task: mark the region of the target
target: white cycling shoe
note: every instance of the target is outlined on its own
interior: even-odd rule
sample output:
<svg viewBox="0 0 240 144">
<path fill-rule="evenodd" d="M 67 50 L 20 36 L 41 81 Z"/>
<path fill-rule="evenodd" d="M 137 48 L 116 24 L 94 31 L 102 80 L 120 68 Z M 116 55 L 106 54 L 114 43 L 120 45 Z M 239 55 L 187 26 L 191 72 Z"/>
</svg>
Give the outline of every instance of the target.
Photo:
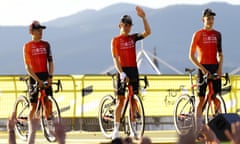
<svg viewBox="0 0 240 144">
<path fill-rule="evenodd" d="M 112 140 L 121 136 L 119 136 L 119 131 L 115 130 L 114 130 L 112 134 Z"/>
</svg>

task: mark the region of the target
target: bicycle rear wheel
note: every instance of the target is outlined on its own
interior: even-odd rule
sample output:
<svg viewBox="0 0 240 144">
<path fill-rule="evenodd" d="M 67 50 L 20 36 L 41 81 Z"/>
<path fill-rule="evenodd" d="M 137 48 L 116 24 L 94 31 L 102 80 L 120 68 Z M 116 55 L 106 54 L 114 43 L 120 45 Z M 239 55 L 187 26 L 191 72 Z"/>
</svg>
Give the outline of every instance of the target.
<svg viewBox="0 0 240 144">
<path fill-rule="evenodd" d="M 181 95 L 177 100 L 174 107 L 174 123 L 177 133 L 181 135 L 184 134 L 188 133 L 191 130 L 195 131 L 195 126 L 194 109 L 194 99 L 192 99 L 189 95 L 185 94 L 183 95 Z"/>
<path fill-rule="evenodd" d="M 227 112 L 226 107 L 226 105 L 224 99 L 218 94 L 217 94 L 215 99 L 220 103 L 220 106 L 215 106 L 212 100 L 211 104 L 207 103 L 206 105 L 205 118 L 205 123 L 207 124 L 216 116 L 221 113 L 223 113 L 223 114 Z"/>
<path fill-rule="evenodd" d="M 56 138 L 54 134 L 54 122 L 60 122 L 61 118 L 60 114 L 60 110 L 57 102 L 53 96 L 48 96 L 48 101 L 49 99 L 48 103 L 44 102 L 47 104 L 48 104 L 48 108 L 50 109 L 51 120 L 47 120 L 47 119 L 44 113 L 44 109 L 42 105 L 41 108 L 41 115 L 40 119 L 41 121 L 41 125 L 45 138 L 50 142 L 55 142 L 56 140 Z"/>
<path fill-rule="evenodd" d="M 30 104 L 28 100 L 25 96 L 19 96 L 16 101 L 15 103 L 14 110 L 16 113 L 16 119 L 15 130 L 19 138 L 25 141 L 27 140 L 28 136 L 28 117 Z"/>
<path fill-rule="evenodd" d="M 128 120 L 130 128 L 135 134 L 134 135 L 135 138 L 138 139 L 143 136 L 145 127 L 145 116 L 143 104 L 141 100 L 138 95 L 135 95 L 134 93 L 132 103 L 132 105 L 133 103 L 132 108 L 136 109 L 134 110 L 134 114 L 132 117 L 130 107 L 129 108 L 129 113 Z M 134 120 L 130 120 L 133 118 L 134 118 Z"/>
<path fill-rule="evenodd" d="M 98 117 L 99 119 L 99 124 L 101 131 L 106 138 L 112 138 L 112 133 L 114 129 L 114 113 L 116 102 L 116 100 L 110 95 L 105 95 L 100 102 L 99 109 Z"/>
</svg>

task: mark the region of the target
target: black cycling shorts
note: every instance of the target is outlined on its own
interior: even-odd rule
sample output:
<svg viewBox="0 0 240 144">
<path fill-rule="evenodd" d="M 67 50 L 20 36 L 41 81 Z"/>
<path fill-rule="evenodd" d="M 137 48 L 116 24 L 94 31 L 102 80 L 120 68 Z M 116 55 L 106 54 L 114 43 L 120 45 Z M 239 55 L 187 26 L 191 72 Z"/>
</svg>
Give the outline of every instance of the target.
<svg viewBox="0 0 240 144">
<path fill-rule="evenodd" d="M 125 72 L 127 76 L 130 80 L 130 83 L 129 84 L 133 86 L 133 88 L 134 94 L 138 94 L 139 92 L 139 77 L 138 68 L 136 67 L 123 67 L 122 70 L 123 68 L 123 72 Z M 121 85 L 120 76 L 118 73 L 117 78 L 117 95 L 123 95 L 121 96 L 125 95 L 126 86 L 125 84 L 123 88 Z"/>
<path fill-rule="evenodd" d="M 32 77 L 30 77 L 29 90 L 29 98 L 31 103 L 37 103 L 39 91 L 38 87 L 37 89 L 34 89 L 33 85 L 37 83 L 36 82 Z M 46 81 L 48 80 L 48 76 L 49 77 L 47 72 L 44 72 L 40 73 L 36 73 L 36 74 L 39 78 L 41 80 Z M 45 89 L 46 95 L 51 96 L 53 96 L 52 87 L 47 87 L 49 88 Z"/>
<path fill-rule="evenodd" d="M 220 94 L 221 92 L 221 77 L 220 79 L 214 80 L 212 80 L 213 84 L 214 94 L 218 94 L 216 93 Z M 206 93 L 207 85 L 206 83 L 202 84 L 204 85 L 198 86 L 197 91 L 198 96 L 203 97 L 205 97 Z M 218 68 L 218 64 L 210 64 L 206 65 L 202 65 L 212 74 L 216 73 Z M 199 69 L 198 68 L 197 79 L 197 83 L 202 83 L 203 81 L 203 74 L 201 70 Z"/>
</svg>

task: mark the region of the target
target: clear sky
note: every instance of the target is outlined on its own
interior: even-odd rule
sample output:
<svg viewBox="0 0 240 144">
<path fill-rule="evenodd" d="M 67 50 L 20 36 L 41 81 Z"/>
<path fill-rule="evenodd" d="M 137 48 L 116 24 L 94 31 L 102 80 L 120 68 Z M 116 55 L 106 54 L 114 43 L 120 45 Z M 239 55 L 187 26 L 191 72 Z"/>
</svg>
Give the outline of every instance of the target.
<svg viewBox="0 0 240 144">
<path fill-rule="evenodd" d="M 205 4 L 211 2 L 225 2 L 236 5 L 240 5 L 240 0 L 0 0 L 0 25 L 28 25 L 34 20 L 39 20 L 40 22 L 44 22 L 55 19 L 60 17 L 67 16 L 86 9 L 94 9 L 98 10 L 108 6 L 114 4 L 121 2 L 131 3 L 133 4 L 145 6 L 152 8 L 162 8 L 170 5 L 181 4 Z"/>
</svg>

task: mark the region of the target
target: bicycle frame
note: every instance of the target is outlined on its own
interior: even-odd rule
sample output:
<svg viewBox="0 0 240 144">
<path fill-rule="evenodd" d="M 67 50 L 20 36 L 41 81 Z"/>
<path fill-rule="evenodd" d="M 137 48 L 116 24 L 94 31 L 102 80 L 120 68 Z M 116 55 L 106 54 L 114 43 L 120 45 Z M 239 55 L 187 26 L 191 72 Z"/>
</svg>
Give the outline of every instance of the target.
<svg viewBox="0 0 240 144">
<path fill-rule="evenodd" d="M 122 112 L 120 120 L 121 122 L 124 121 L 125 115 L 127 108 L 128 104 L 131 104 L 129 106 L 131 115 L 131 119 L 134 119 L 132 104 L 134 104 L 132 102 L 133 94 L 134 96 L 133 87 L 131 85 L 127 85 L 128 91 L 127 99 L 126 100 L 123 108 L 123 112 Z"/>
<path fill-rule="evenodd" d="M 60 110 L 56 100 L 55 100 L 53 96 L 50 96 L 46 95 L 46 93 L 45 88 L 39 88 L 37 84 L 33 84 L 33 92 L 39 89 L 39 95 L 37 99 L 36 108 L 34 114 L 35 117 L 40 119 L 41 123 L 42 130 L 46 139 L 50 142 L 52 142 L 56 141 L 56 137 L 52 136 L 50 133 L 49 129 L 52 125 L 52 121 L 46 121 L 51 119 L 47 119 L 49 118 L 54 119 L 60 122 L 61 118 L 60 114 Z M 29 92 L 28 92 L 30 87 L 28 81 L 29 81 L 29 77 L 20 77 L 20 80 L 25 82 L 26 86 L 27 86 L 26 95 L 20 95 L 17 99 L 14 106 L 14 111 L 17 111 L 16 116 L 17 122 L 15 126 L 16 131 L 19 137 L 23 140 L 27 140 L 28 134 L 28 121 L 30 102 L 28 98 L 27 99 L 27 94 L 29 97 Z M 57 90 L 53 91 L 56 93 L 63 89 L 62 88 L 61 82 L 59 79 L 58 82 L 54 82 L 51 84 L 57 85 Z M 46 98 L 48 99 L 46 102 Z M 52 115 L 51 116 L 51 117 L 48 116 Z M 47 124 L 51 123 L 50 124 L 50 125 Z"/>
<path fill-rule="evenodd" d="M 193 84 L 195 83 L 193 83 L 192 72 L 196 70 L 194 69 L 190 69 L 186 68 L 185 71 L 189 73 L 190 81 L 191 85 L 191 89 L 192 97 L 195 97 L 195 91 L 194 88 L 198 86 L 202 85 L 207 82 L 208 91 L 206 95 L 205 96 L 203 107 L 203 110 L 201 111 L 204 111 L 204 109 L 207 103 L 211 104 L 212 100 L 213 100 L 212 97 L 215 94 L 213 86 L 212 80 L 215 80 L 222 77 L 225 78 L 225 82 L 226 81 L 224 85 L 228 85 L 227 84 L 229 81 L 229 77 L 227 73 L 224 75 L 217 78 L 218 77 L 212 76 L 208 76 L 208 74 L 204 75 L 203 77 L 204 79 L 202 83 Z M 195 103 L 195 98 L 194 99 L 194 105 Z"/>
<path fill-rule="evenodd" d="M 126 86 L 128 90 L 127 98 L 124 104 L 122 113 L 121 114 L 120 121 L 122 122 L 124 121 L 124 117 L 127 109 L 128 104 L 130 103 L 130 107 L 131 115 L 132 116 L 131 119 L 135 119 L 133 118 L 134 114 L 133 116 L 132 102 L 133 96 L 134 94 L 132 85 L 128 85 L 127 83 L 127 86 Z M 115 81 L 114 77 L 116 74 L 107 73 L 107 75 L 111 76 L 113 84 L 114 92 L 115 92 L 115 96 L 117 96 L 116 84 Z M 145 75 L 143 79 L 139 79 L 139 80 L 143 80 L 144 82 L 144 87 L 142 88 L 146 89 L 149 85 L 148 81 L 146 76 Z M 123 84 L 125 83 L 124 81 Z"/>
<path fill-rule="evenodd" d="M 123 82 L 122 84 L 122 88 L 126 88 L 125 100 L 124 101 L 120 116 L 120 129 L 122 129 L 124 133 L 129 135 L 134 133 L 134 137 L 137 138 L 137 135 L 142 136 L 144 132 L 145 118 L 144 114 L 144 110 L 142 102 L 142 100 L 139 96 L 134 94 L 133 87 L 132 85 L 128 85 L 128 83 Z M 106 95 L 101 99 L 99 109 L 99 120 L 100 128 L 104 136 L 108 138 L 112 138 L 112 132 L 114 128 L 114 119 L 115 117 L 114 112 L 116 107 L 117 93 L 117 88 L 115 79 L 116 73 L 112 74 L 111 73 L 107 73 L 108 76 L 111 76 L 114 90 L 114 96 L 110 95 Z M 144 79 L 138 78 L 140 79 L 138 80 L 144 80 L 145 84 L 144 88 L 143 86 L 143 91 L 148 85 L 147 77 L 145 75 Z"/>
<path fill-rule="evenodd" d="M 47 95 L 46 94 L 45 88 L 40 88 L 40 96 L 38 98 L 37 104 L 36 108 L 35 115 L 37 115 L 39 110 L 40 110 L 41 105 L 45 113 L 45 116 L 46 120 L 47 120 L 52 112 L 52 105 L 50 101 L 48 100 L 46 101 L 45 99 Z"/>
</svg>

